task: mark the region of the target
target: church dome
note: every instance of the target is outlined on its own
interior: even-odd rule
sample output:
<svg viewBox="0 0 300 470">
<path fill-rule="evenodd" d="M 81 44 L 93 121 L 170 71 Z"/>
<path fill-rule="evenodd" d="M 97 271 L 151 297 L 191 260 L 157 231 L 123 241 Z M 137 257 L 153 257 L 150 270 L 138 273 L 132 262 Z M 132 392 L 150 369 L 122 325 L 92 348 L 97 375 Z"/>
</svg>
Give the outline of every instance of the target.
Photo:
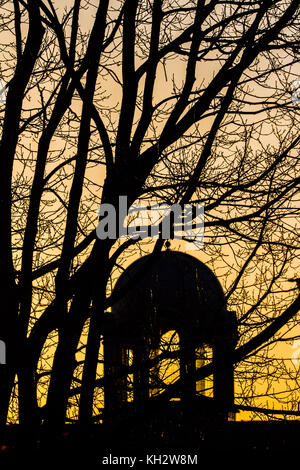
<svg viewBox="0 0 300 470">
<path fill-rule="evenodd" d="M 179 331 L 184 329 L 185 333 L 198 338 L 207 343 L 213 343 L 213 338 L 218 332 L 224 334 L 224 326 L 233 321 L 226 308 L 226 300 L 221 286 L 216 276 L 206 265 L 193 256 L 180 252 L 167 250 L 157 254 L 144 256 L 131 264 L 120 277 L 115 286 L 114 293 L 118 299 L 112 306 L 112 314 L 115 324 L 126 330 L 134 331 L 135 335 L 150 323 L 154 329 L 159 329 L 161 333 L 174 329 Z"/>
</svg>

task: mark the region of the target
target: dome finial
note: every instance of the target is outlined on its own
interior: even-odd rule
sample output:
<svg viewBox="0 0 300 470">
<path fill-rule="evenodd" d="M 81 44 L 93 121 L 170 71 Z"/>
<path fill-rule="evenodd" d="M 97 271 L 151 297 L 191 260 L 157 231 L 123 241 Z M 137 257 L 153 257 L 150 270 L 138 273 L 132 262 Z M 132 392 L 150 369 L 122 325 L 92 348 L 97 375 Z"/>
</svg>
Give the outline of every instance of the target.
<svg viewBox="0 0 300 470">
<path fill-rule="evenodd" d="M 166 249 L 169 250 L 171 245 L 171 244 L 169 240 L 168 239 L 165 243 Z"/>
</svg>

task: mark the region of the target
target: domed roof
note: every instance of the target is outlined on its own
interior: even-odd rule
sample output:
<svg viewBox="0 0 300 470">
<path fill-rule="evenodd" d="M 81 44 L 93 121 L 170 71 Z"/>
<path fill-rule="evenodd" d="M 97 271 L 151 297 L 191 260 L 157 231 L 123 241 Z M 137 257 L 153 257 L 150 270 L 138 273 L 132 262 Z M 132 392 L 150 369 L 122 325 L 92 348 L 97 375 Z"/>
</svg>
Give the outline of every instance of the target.
<svg viewBox="0 0 300 470">
<path fill-rule="evenodd" d="M 171 329 L 189 328 L 192 330 L 199 327 L 204 331 L 215 330 L 217 326 L 224 322 L 226 315 L 226 301 L 221 285 L 212 271 L 204 264 L 196 258 L 181 252 L 167 250 L 159 253 L 145 256 L 131 264 L 120 277 L 115 287 L 114 293 L 121 296 L 112 307 L 112 315 L 120 326 L 131 328 L 134 323 L 142 325 L 150 321 L 158 324 L 162 332 Z"/>
</svg>

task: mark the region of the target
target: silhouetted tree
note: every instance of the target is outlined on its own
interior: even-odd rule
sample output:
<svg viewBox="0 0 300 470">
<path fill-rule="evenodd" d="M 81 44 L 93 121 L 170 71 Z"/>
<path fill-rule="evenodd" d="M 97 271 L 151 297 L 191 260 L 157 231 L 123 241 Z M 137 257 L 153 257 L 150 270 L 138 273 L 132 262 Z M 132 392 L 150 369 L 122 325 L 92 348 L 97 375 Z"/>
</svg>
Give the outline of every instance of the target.
<svg viewBox="0 0 300 470">
<path fill-rule="evenodd" d="M 155 243 L 97 239 L 95 231 L 98 221 L 96 210 L 101 202 L 118 206 L 119 195 L 127 195 L 129 206 L 136 201 L 179 203 L 199 202 L 205 205 L 205 258 L 223 283 L 230 307 L 237 312 L 240 338 L 234 358 L 241 404 L 246 397 L 255 399 L 255 382 L 260 378 L 269 384 L 265 395 L 272 394 L 272 382 L 280 376 L 287 380 L 290 398 L 298 371 L 289 369 L 284 361 L 272 357 L 270 347 L 277 342 L 296 339 L 299 332 L 293 329 L 300 302 L 296 287 L 285 282 L 295 274 L 298 245 L 296 218 L 299 177 L 299 107 L 294 84 L 299 56 L 299 4 L 297 0 L 260 0 L 238 1 L 206 0 L 110 0 L 88 1 L 15 0 L 1 4 L 1 79 L 6 85 L 6 101 L 1 108 L 0 216 L 1 224 L 1 338 L 7 345 L 7 366 L 1 366 L 0 421 L 6 422 L 11 396 L 10 421 L 17 399 L 20 423 L 38 425 L 43 421 L 56 428 L 64 423 L 71 403 L 74 418 L 85 424 L 94 420 L 93 398 L 102 381 L 99 377 L 99 350 L 104 312 L 111 306 L 110 290 L 120 270 L 139 253 L 162 248 L 161 239 Z M 197 370 L 199 380 L 211 373 L 211 364 Z M 180 383 L 176 381 L 161 393 L 169 397 Z"/>
</svg>

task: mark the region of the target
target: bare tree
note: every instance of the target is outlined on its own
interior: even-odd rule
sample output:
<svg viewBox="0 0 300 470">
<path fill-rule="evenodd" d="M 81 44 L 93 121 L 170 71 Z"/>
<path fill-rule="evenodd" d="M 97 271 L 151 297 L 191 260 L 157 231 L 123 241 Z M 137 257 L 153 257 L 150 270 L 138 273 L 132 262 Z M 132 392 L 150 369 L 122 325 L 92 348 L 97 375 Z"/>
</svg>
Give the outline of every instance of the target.
<svg viewBox="0 0 300 470">
<path fill-rule="evenodd" d="M 299 108 L 293 84 L 297 78 L 299 54 L 299 6 L 296 0 L 225 1 L 215 0 L 111 0 L 62 2 L 46 0 L 15 0 L 1 5 L 1 77 L 7 88 L 6 104 L 1 107 L 1 162 L 0 183 L 2 311 L 1 338 L 7 346 L 7 366 L 1 366 L 0 420 L 13 420 L 13 406 L 18 401 L 20 423 L 38 425 L 43 421 L 56 428 L 63 425 L 71 407 L 74 419 L 87 424 L 97 412 L 97 390 L 101 388 L 101 359 L 99 355 L 104 313 L 111 305 L 111 287 L 123 267 L 139 253 L 163 248 L 161 239 L 156 244 L 96 238 L 98 204 L 109 203 L 118 208 L 119 195 L 127 196 L 129 206 L 136 201 L 179 203 L 199 202 L 205 205 L 205 243 L 203 255 L 223 283 L 230 307 L 237 312 L 240 338 L 234 357 L 240 404 L 255 403 L 257 381 L 262 378 L 269 385 L 264 396 L 272 395 L 272 383 L 280 376 L 287 379 L 286 400 L 296 400 L 293 389 L 299 374 L 270 353 L 275 343 L 297 339 L 296 318 L 300 303 L 297 287 L 285 282 L 297 273 L 297 187 L 299 183 Z M 158 396 L 168 398 L 181 384 L 177 379 Z M 211 374 L 211 363 L 196 371 L 199 380 Z"/>
</svg>

